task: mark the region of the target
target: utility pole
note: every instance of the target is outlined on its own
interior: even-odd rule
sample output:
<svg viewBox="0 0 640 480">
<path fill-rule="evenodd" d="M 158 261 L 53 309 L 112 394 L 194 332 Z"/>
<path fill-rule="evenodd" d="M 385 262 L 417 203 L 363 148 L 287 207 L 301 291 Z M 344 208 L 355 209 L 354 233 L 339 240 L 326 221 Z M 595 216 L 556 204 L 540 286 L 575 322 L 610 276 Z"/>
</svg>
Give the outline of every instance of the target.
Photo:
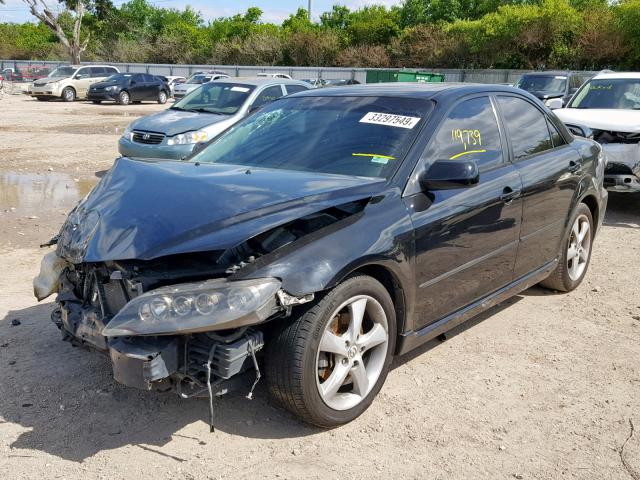
<svg viewBox="0 0 640 480">
<path fill-rule="evenodd" d="M 312 0 L 308 0 L 308 13 L 309 21 L 311 21 L 312 13 L 311 15 L 312 5 Z"/>
</svg>

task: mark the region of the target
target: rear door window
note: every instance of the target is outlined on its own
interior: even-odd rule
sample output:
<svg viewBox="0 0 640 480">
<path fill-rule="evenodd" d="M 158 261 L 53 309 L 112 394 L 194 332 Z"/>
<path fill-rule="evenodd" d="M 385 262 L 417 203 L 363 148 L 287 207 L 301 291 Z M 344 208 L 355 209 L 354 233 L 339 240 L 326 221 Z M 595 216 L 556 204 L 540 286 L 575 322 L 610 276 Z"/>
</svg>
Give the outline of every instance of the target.
<svg viewBox="0 0 640 480">
<path fill-rule="evenodd" d="M 252 108 L 256 108 L 260 107 L 277 99 L 283 96 L 282 88 L 281 85 L 275 85 L 266 88 L 259 93 L 252 106 Z"/>
<path fill-rule="evenodd" d="M 106 76 L 104 67 L 91 67 L 90 70 L 92 79 L 93 78 L 97 78 Z"/>
<path fill-rule="evenodd" d="M 504 118 L 506 127 L 511 143 L 513 151 L 514 161 L 522 160 L 532 155 L 540 153 L 553 148 L 553 143 L 547 126 L 547 122 L 542 112 L 527 101 L 520 98 L 509 96 L 498 96 L 498 102 L 502 114 Z"/>
<path fill-rule="evenodd" d="M 503 163 L 503 149 L 496 114 L 489 97 L 484 96 L 463 101 L 455 106 L 446 116 L 442 122 L 426 153 L 426 160 L 431 161 L 444 160 L 448 161 L 463 160 L 475 160 L 482 172 L 488 170 Z"/>
</svg>

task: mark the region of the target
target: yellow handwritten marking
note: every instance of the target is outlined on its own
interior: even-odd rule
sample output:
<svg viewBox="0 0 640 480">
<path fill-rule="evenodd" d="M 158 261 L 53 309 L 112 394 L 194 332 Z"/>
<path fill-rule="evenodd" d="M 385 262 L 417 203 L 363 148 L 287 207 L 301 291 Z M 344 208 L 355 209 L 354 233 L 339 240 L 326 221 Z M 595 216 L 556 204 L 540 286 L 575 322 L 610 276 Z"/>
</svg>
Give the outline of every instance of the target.
<svg viewBox="0 0 640 480">
<path fill-rule="evenodd" d="M 482 137 L 481 132 L 477 129 L 451 129 L 452 141 L 459 141 L 462 145 L 465 151 L 470 146 L 482 146 Z"/>
<path fill-rule="evenodd" d="M 449 159 L 451 160 L 456 159 L 460 157 L 468 154 L 477 153 L 484 153 L 488 150 L 484 149 L 479 149 L 481 150 L 470 150 L 459 153 L 450 157 Z"/>
<path fill-rule="evenodd" d="M 375 157 L 393 160 L 397 159 L 396 158 L 392 156 L 388 156 L 376 154 L 364 153 L 352 153 L 352 156 L 358 156 L 371 157 Z"/>
</svg>

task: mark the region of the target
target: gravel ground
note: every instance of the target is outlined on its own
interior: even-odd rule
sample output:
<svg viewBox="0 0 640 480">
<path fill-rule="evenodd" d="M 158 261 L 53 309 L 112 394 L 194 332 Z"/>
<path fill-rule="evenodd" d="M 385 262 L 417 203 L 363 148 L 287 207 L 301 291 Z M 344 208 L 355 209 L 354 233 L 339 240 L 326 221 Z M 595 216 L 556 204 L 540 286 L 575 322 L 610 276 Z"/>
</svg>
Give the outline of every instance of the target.
<svg viewBox="0 0 640 480">
<path fill-rule="evenodd" d="M 445 342 L 432 342 L 416 352 L 397 359 L 385 385 L 372 407 L 354 423 L 327 432 L 303 424 L 268 400 L 263 383 L 251 402 L 239 394 L 216 401 L 216 432 L 209 433 L 206 400 L 182 400 L 172 395 L 136 391 L 114 383 L 107 357 L 63 343 L 49 317 L 53 302 L 36 303 L 30 289 L 42 252 L 37 245 L 54 235 L 69 208 L 88 191 L 117 155 L 117 137 L 133 118 L 165 108 L 154 104 L 128 106 L 36 102 L 22 95 L 0 98 L 0 333 L 0 479 L 64 478 L 145 479 L 290 478 L 352 479 L 361 478 L 498 479 L 640 479 L 640 431 L 640 400 L 640 197 L 612 195 L 604 226 L 597 238 L 590 271 L 581 287 L 568 295 L 532 288 L 451 333 Z"/>
</svg>

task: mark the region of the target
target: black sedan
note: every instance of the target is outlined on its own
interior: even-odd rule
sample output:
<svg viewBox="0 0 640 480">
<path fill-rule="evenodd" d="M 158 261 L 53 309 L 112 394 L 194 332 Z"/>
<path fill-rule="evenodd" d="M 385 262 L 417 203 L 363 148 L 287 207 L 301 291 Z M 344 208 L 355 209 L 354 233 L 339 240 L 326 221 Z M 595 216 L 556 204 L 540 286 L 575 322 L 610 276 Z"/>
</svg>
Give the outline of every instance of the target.
<svg viewBox="0 0 640 480">
<path fill-rule="evenodd" d="M 108 77 L 105 81 L 96 83 L 90 86 L 88 91 L 87 98 L 97 105 L 103 101 L 114 101 L 122 105 L 126 105 L 130 103 L 138 103 L 144 101 L 155 101 L 161 104 L 166 103 L 170 95 L 170 88 L 166 82 L 160 77 L 147 74 L 135 73 L 120 73 Z"/>
<path fill-rule="evenodd" d="M 573 291 L 586 276 L 595 235 L 604 217 L 608 194 L 603 187 L 604 159 L 596 141 L 574 137 L 533 95 L 510 87 L 435 84 L 353 86 L 311 90 L 279 99 L 228 129 L 187 161 L 152 162 L 120 158 L 92 192 L 70 214 L 34 283 L 38 299 L 57 292 L 58 307 L 51 317 L 66 339 L 109 353 L 116 380 L 132 387 L 175 391 L 184 396 L 221 394 L 248 381 L 249 396 L 264 371 L 272 395 L 304 420 L 327 428 L 353 420 L 370 405 L 386 378 L 393 357 L 409 351 L 496 304 L 536 284 L 562 291 Z"/>
</svg>

